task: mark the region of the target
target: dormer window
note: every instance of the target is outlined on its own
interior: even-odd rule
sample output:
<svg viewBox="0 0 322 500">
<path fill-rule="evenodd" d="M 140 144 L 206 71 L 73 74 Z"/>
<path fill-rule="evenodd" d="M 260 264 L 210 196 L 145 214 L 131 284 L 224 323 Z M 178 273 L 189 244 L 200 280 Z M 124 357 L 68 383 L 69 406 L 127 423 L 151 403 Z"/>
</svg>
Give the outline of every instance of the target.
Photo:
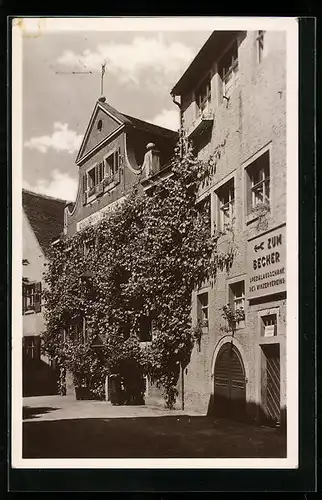
<svg viewBox="0 0 322 500">
<path fill-rule="evenodd" d="M 233 91 L 236 87 L 238 83 L 238 43 L 237 38 L 230 47 L 224 54 L 218 63 L 218 71 L 222 81 L 223 87 L 223 96 L 229 98 Z"/>
<path fill-rule="evenodd" d="M 206 75 L 208 76 L 203 80 L 199 86 L 196 91 L 196 101 L 198 108 L 198 110 L 200 114 L 207 110 L 211 100 L 211 82 L 210 75 Z"/>
<path fill-rule="evenodd" d="M 120 181 L 120 151 L 119 148 L 107 156 L 101 162 L 97 163 L 87 170 L 83 175 L 83 203 L 84 205 L 93 200 L 98 196 L 102 196 L 107 191 L 115 187 Z"/>
<path fill-rule="evenodd" d="M 112 177 L 114 177 L 114 175 L 118 174 L 119 164 L 119 152 L 118 150 L 116 151 L 105 158 L 105 167 L 106 175 Z"/>
</svg>

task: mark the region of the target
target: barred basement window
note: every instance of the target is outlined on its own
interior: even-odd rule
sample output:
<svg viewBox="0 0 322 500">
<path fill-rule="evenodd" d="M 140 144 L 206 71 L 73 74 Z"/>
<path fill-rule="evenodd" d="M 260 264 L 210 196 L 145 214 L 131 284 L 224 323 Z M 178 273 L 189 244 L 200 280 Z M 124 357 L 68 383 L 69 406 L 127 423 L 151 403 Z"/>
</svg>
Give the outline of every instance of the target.
<svg viewBox="0 0 322 500">
<path fill-rule="evenodd" d="M 277 314 L 269 314 L 261 317 L 262 325 L 262 335 L 265 337 L 277 336 Z"/>
</svg>

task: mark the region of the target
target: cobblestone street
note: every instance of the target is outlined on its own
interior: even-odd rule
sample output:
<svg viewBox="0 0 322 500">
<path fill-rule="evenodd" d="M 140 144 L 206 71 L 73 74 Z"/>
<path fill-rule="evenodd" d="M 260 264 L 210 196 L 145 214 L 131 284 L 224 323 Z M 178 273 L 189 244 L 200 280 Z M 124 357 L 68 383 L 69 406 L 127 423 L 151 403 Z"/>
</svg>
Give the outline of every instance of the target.
<svg viewBox="0 0 322 500">
<path fill-rule="evenodd" d="M 76 401 L 68 397 L 49 396 L 25 398 L 23 402 L 23 458 L 224 458 L 264 458 L 271 457 L 282 458 L 286 456 L 286 438 L 274 429 L 266 427 L 259 427 L 185 412 L 145 406 L 114 406 L 104 401 Z"/>
</svg>

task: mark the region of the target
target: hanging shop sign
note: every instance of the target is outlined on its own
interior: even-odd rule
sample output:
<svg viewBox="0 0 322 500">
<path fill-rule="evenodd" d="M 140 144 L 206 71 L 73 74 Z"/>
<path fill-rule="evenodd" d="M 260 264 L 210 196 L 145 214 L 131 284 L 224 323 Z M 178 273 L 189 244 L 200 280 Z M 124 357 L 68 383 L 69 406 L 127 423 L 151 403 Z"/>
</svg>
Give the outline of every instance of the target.
<svg viewBox="0 0 322 500">
<path fill-rule="evenodd" d="M 286 291 L 286 226 L 285 224 L 254 238 L 248 239 L 247 252 L 247 260 L 248 264 L 247 275 L 247 288 L 246 293 L 248 299 L 252 299 L 266 295 L 269 295 Z"/>
</svg>

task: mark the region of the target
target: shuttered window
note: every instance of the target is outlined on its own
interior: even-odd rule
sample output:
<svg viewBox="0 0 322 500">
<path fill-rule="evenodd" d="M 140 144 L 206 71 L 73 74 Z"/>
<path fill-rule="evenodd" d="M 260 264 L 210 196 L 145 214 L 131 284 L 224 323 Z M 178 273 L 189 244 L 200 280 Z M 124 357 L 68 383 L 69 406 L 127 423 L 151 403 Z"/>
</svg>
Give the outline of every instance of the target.
<svg viewBox="0 0 322 500">
<path fill-rule="evenodd" d="M 82 185 L 83 191 L 83 204 L 84 206 L 87 202 L 87 173 L 83 174 L 83 181 Z"/>
<path fill-rule="evenodd" d="M 23 284 L 23 299 L 22 303 L 23 309 L 23 314 L 30 312 L 37 312 L 35 313 L 41 312 L 42 287 L 41 282 L 40 281 L 36 283 Z"/>
</svg>

